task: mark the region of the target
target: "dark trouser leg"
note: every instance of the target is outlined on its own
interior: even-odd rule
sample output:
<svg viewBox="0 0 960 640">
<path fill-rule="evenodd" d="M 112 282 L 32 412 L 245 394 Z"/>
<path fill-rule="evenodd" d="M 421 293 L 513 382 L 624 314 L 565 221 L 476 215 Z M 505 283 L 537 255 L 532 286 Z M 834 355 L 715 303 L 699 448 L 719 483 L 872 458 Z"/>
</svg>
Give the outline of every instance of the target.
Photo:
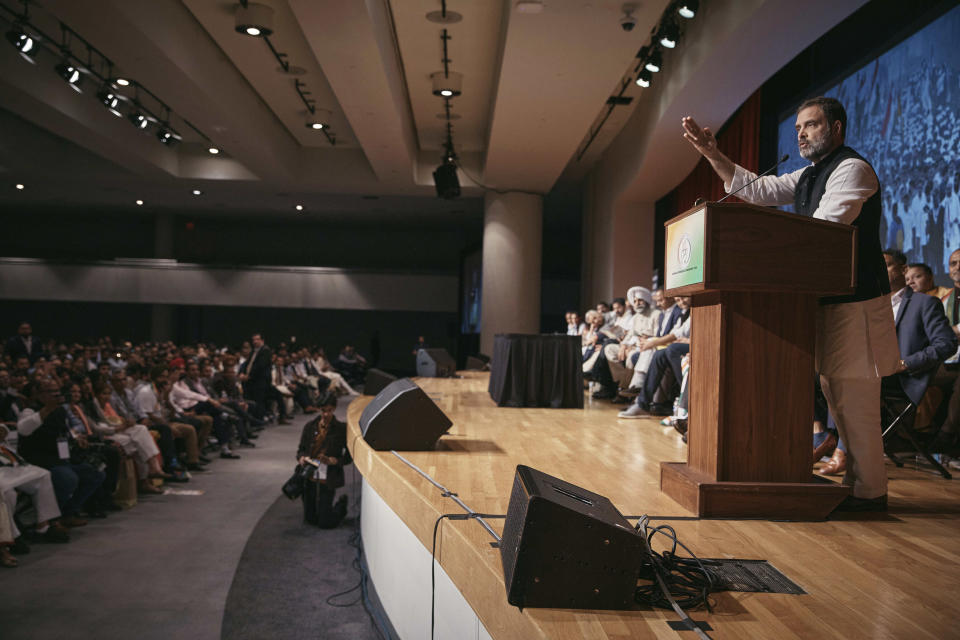
<svg viewBox="0 0 960 640">
<path fill-rule="evenodd" d="M 637 397 L 635 403 L 640 407 L 647 410 L 651 404 L 665 372 L 670 367 L 667 357 L 667 349 L 662 349 L 655 352 L 652 359 L 645 379 L 643 388 Z"/>
<path fill-rule="evenodd" d="M 312 405 L 307 387 L 302 385 L 297 385 L 294 390 L 294 401 L 303 409 L 304 409 Z"/>
<path fill-rule="evenodd" d="M 941 365 L 931 383 L 942 390 L 947 406 L 946 416 L 941 427 L 942 432 L 957 433 L 960 429 L 960 376 L 955 364 L 948 369 L 946 365 Z"/>
<path fill-rule="evenodd" d="M 229 445 L 232 435 L 232 430 L 229 423 L 222 417 L 222 412 L 211 404 L 205 401 L 196 404 L 193 409 L 196 413 L 210 416 L 213 420 L 213 431 L 221 447 Z"/>
<path fill-rule="evenodd" d="M 103 471 L 105 477 L 103 482 L 98 488 L 90 500 L 97 506 L 106 506 L 112 503 L 112 496 L 117 486 L 120 462 L 121 459 L 119 450 L 115 447 L 112 446 L 104 448 L 103 453 L 105 463 L 105 467 Z"/>
<path fill-rule="evenodd" d="M 61 507 L 61 511 L 64 516 L 72 516 L 77 514 L 82 506 L 104 482 L 105 474 L 85 463 L 61 466 L 68 467 L 75 479 L 75 489 L 72 494 Z M 62 467 L 54 467 L 59 470 Z"/>
<path fill-rule="evenodd" d="M 62 464 L 50 468 L 51 478 L 58 505 L 63 515 L 76 515 L 74 514 L 67 514 L 66 508 L 77 489 L 79 484 L 79 479 L 70 464 Z"/>
<path fill-rule="evenodd" d="M 302 498 L 304 509 L 304 520 L 323 529 L 334 528 L 340 524 L 346 514 L 346 503 L 340 503 L 334 505 L 333 501 L 335 490 L 317 482 L 307 481 Z"/>
<path fill-rule="evenodd" d="M 169 467 L 172 462 L 176 460 L 176 448 L 172 430 L 167 424 L 154 424 L 149 427 L 150 430 L 158 432 L 160 437 L 157 443 L 164 463 L 164 467 Z"/>
</svg>

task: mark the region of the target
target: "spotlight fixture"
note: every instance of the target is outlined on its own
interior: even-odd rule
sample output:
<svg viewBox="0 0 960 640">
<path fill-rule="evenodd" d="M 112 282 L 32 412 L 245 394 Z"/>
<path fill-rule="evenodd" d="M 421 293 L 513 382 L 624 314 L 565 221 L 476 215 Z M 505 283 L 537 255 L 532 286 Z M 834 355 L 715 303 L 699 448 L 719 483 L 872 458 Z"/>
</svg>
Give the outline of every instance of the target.
<svg viewBox="0 0 960 640">
<path fill-rule="evenodd" d="M 698 10 L 699 6 L 698 0 L 686 0 L 681 2 L 678 11 L 679 15 L 687 19 L 693 18 Z"/>
<path fill-rule="evenodd" d="M 304 205 L 298 204 L 294 207 L 297 212 L 303 211 L 304 207 L 302 206 Z"/>
<path fill-rule="evenodd" d="M 25 185 L 21 183 L 17 183 L 15 186 L 16 189 L 21 191 L 25 189 Z"/>
<path fill-rule="evenodd" d="M 658 35 L 660 44 L 666 48 L 671 49 L 675 48 L 679 37 L 679 28 L 674 24 L 670 23 L 662 26 Z"/>
<path fill-rule="evenodd" d="M 134 203 L 138 206 L 142 206 L 144 203 L 144 201 L 140 199 L 137 199 Z"/>
<path fill-rule="evenodd" d="M 23 59 L 35 65 L 34 57 L 39 49 L 36 38 L 26 33 L 20 24 L 14 24 L 11 30 L 6 33 L 7 40 L 17 49 Z"/>
<path fill-rule="evenodd" d="M 638 75 L 636 82 L 637 85 L 643 88 L 649 87 L 652 79 L 652 73 L 646 69 L 642 69 Z"/>
<path fill-rule="evenodd" d="M 56 73 L 75 91 L 82 94 L 82 89 L 80 85 L 83 78 L 82 74 L 78 68 L 65 59 L 55 67 Z"/>
<path fill-rule="evenodd" d="M 462 81 L 463 77 L 460 73 L 451 71 L 447 72 L 439 71 L 431 74 L 432 86 L 432 94 L 439 97 L 450 98 L 462 95 Z"/>
<path fill-rule="evenodd" d="M 306 123 L 306 127 L 313 130 L 321 130 L 329 126 L 325 123 L 317 121 L 309 121 Z"/>
<path fill-rule="evenodd" d="M 198 196 L 202 194 L 202 191 L 198 189 L 195 189 L 191 191 L 194 196 Z"/>
<path fill-rule="evenodd" d="M 660 71 L 662 64 L 662 56 L 659 50 L 655 49 L 651 55 L 647 59 L 645 65 L 645 69 L 653 73 L 656 73 Z"/>
<path fill-rule="evenodd" d="M 237 6 L 235 14 L 235 32 L 255 37 L 267 37 L 273 33 L 273 9 L 266 5 L 253 2 L 246 2 Z"/>
<path fill-rule="evenodd" d="M 124 77 L 114 77 L 111 82 L 118 86 L 126 87 L 130 85 L 131 81 Z"/>
<path fill-rule="evenodd" d="M 119 107 L 120 100 L 116 93 L 108 86 L 104 85 L 97 93 L 97 97 L 107 109 L 109 111 L 114 115 L 121 118 L 123 114 L 120 112 Z"/>
<path fill-rule="evenodd" d="M 219 148 L 212 146 L 208 148 L 208 152 L 212 155 L 216 155 L 220 153 L 220 152 Z"/>
<path fill-rule="evenodd" d="M 149 126 L 150 120 L 146 113 L 142 109 L 139 104 L 134 103 L 127 117 L 136 128 L 140 130 L 146 130 Z"/>
<path fill-rule="evenodd" d="M 160 125 L 156 135 L 159 141 L 164 144 L 171 147 L 179 143 L 183 139 L 177 132 L 170 128 L 169 123 L 164 122 Z"/>
</svg>

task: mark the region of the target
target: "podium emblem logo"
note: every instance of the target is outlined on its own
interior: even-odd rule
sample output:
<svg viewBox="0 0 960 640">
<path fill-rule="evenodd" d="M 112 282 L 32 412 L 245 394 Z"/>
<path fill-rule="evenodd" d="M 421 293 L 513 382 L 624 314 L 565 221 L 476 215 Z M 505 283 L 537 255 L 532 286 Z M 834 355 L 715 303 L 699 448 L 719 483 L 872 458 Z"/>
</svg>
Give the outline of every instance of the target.
<svg viewBox="0 0 960 640">
<path fill-rule="evenodd" d="M 680 266 L 684 268 L 689 265 L 692 255 L 692 247 L 689 234 L 683 234 L 678 242 L 677 251 L 677 258 Z"/>
</svg>

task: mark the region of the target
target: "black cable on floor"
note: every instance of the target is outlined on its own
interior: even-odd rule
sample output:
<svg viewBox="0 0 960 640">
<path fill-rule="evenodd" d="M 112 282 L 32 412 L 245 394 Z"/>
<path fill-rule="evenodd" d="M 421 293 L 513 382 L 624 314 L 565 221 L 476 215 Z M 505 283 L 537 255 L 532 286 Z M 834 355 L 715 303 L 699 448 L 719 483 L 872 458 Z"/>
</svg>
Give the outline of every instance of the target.
<svg viewBox="0 0 960 640">
<path fill-rule="evenodd" d="M 655 607 L 674 610 L 688 629 L 695 632 L 703 640 L 710 638 L 690 617 L 684 609 L 703 605 L 711 612 L 709 596 L 714 586 L 713 576 L 691 550 L 678 539 L 676 532 L 670 525 L 650 526 L 650 518 L 642 516 L 634 529 L 642 534 L 649 562 L 641 567 L 640 579 L 652 580 L 650 584 L 636 587 L 635 602 Z M 659 534 L 672 541 L 672 547 L 661 554 L 652 549 L 652 539 Z M 679 557 L 675 554 L 679 545 L 691 556 L 689 558 Z"/>
</svg>

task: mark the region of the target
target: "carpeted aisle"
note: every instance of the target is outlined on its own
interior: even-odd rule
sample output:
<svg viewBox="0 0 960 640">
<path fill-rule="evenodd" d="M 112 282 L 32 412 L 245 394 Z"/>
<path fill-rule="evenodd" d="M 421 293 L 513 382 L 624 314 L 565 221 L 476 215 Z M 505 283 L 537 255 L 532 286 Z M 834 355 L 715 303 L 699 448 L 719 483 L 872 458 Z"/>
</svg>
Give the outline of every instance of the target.
<svg viewBox="0 0 960 640">
<path fill-rule="evenodd" d="M 242 460 L 214 460 L 208 473 L 197 474 L 190 483 L 170 486 L 178 490 L 197 490 L 202 494 L 148 496 L 138 506 L 75 530 L 69 545 L 33 544 L 31 553 L 20 557 L 20 568 L 0 570 L 0 640 L 10 640 L 67 637 L 130 640 L 249 638 L 376 638 L 376 631 L 360 604 L 343 610 L 321 604 L 329 594 L 356 584 L 360 576 L 350 568 L 356 550 L 347 544 L 353 529 L 351 520 L 335 530 L 323 531 L 301 523 L 301 506 L 284 498 L 279 489 L 292 471 L 301 430 L 308 416 L 298 416 L 293 425 L 267 427 L 253 449 L 239 449 Z M 343 417 L 350 399 L 343 399 L 337 413 Z M 358 513 L 351 494 L 350 514 Z"/>
<path fill-rule="evenodd" d="M 355 552 L 350 539 L 355 533 L 356 501 L 348 470 L 347 492 L 350 497 L 350 511 L 347 519 L 338 529 L 324 530 L 303 523 L 301 501 L 291 501 L 282 496 L 269 508 L 250 536 L 239 563 L 227 598 L 222 625 L 222 639 L 227 640 L 259 640 L 266 638 L 345 640 L 375 639 L 380 637 L 362 605 L 359 587 L 333 600 L 337 604 L 355 604 L 345 607 L 334 607 L 324 601 L 332 595 L 350 589 L 358 584 L 361 574 L 353 567 Z"/>
</svg>

